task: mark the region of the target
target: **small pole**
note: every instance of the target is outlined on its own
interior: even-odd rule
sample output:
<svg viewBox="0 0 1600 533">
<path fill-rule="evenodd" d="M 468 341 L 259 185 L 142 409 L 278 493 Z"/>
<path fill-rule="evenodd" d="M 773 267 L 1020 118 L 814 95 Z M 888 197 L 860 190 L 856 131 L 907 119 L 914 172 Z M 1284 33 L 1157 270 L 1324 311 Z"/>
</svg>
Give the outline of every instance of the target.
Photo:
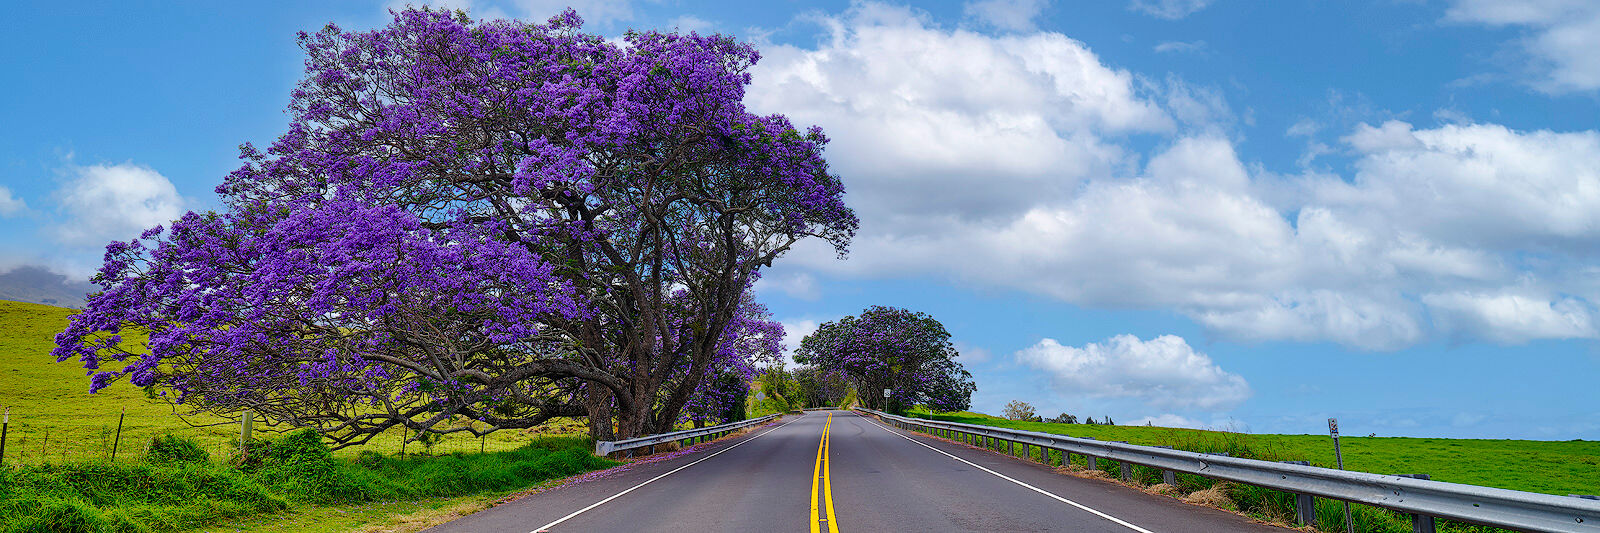
<svg viewBox="0 0 1600 533">
<path fill-rule="evenodd" d="M 111 452 L 110 460 L 114 462 L 116 454 L 120 441 L 120 434 L 123 428 L 126 412 L 126 408 L 123 407 L 119 416 L 119 421 Z"/>
<path fill-rule="evenodd" d="M 252 411 L 245 409 L 241 416 L 241 436 L 239 445 L 241 464 L 248 462 L 249 444 L 251 438 L 253 415 Z"/>
<path fill-rule="evenodd" d="M 3 465 L 3 461 L 6 437 L 6 433 L 8 432 L 9 420 L 9 406 L 5 408 L 3 421 L 0 421 L 0 465 Z"/>
<path fill-rule="evenodd" d="M 1335 447 L 1336 463 L 1339 470 L 1343 470 L 1342 455 L 1339 440 L 1338 424 L 1336 418 L 1329 418 L 1328 421 L 1330 433 Z M 1353 528 L 1353 524 L 1350 507 L 1348 501 L 1343 501 L 1346 529 L 1347 533 L 1354 533 Z"/>
</svg>

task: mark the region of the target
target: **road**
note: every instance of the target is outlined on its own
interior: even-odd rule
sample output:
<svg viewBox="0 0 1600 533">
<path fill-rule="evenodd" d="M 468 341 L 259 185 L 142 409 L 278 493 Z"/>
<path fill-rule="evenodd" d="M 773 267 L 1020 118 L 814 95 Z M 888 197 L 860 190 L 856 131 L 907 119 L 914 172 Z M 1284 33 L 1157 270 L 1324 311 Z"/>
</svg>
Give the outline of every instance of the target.
<svg viewBox="0 0 1600 533">
<path fill-rule="evenodd" d="M 1134 490 L 1114 483 L 1059 474 L 1042 465 L 897 429 L 851 411 L 812 411 L 672 459 L 638 465 L 620 473 L 539 493 L 429 529 L 431 533 L 571 531 L 580 532 L 691 531 L 763 532 L 996 531 L 1151 532 L 1284 532 L 1289 530 L 1250 522 L 1236 515 Z"/>
</svg>

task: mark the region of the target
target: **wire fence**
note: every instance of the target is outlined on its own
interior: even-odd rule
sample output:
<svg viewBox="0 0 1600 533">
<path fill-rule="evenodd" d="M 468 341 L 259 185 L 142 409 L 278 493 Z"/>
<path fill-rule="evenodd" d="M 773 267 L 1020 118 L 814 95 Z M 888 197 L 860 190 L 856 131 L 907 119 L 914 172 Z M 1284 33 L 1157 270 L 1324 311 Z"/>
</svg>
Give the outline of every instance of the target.
<svg viewBox="0 0 1600 533">
<path fill-rule="evenodd" d="M 230 420 L 220 418 L 196 424 L 187 423 L 176 415 L 164 413 L 153 415 L 139 410 L 104 413 L 58 413 L 34 411 L 22 406 L 5 408 L 4 420 L 0 420 L 0 466 L 28 464 L 98 461 L 131 462 L 144 460 L 152 440 L 157 436 L 174 435 L 189 439 L 208 453 L 212 461 L 226 461 L 236 453 L 243 431 L 242 419 Z M 543 427 L 526 430 L 505 430 L 478 437 L 466 432 L 438 436 L 427 443 L 409 439 L 413 434 L 397 427 L 375 436 L 363 445 L 346 447 L 336 451 L 334 455 L 352 457 L 366 450 L 386 455 L 443 455 L 455 453 L 480 453 L 514 449 L 544 436 L 569 436 L 586 434 L 586 427 L 576 422 L 559 420 Z M 259 416 L 253 418 L 252 438 L 277 438 L 286 428 L 265 427 Z"/>
</svg>

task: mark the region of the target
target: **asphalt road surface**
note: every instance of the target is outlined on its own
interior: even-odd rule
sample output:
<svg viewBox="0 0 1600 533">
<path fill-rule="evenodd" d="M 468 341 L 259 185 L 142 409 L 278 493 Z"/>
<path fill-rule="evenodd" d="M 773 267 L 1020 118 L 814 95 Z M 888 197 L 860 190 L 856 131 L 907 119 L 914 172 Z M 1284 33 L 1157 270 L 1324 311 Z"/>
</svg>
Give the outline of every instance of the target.
<svg viewBox="0 0 1600 533">
<path fill-rule="evenodd" d="M 629 470 L 595 480 L 574 483 L 498 506 L 433 528 L 428 532 L 550 532 L 723 531 L 735 532 L 1048 531 L 1128 533 L 1151 532 L 1284 532 L 1289 530 L 1250 522 L 1236 515 L 1141 492 L 1109 482 L 1059 474 L 1044 465 L 900 430 L 850 411 L 811 411 L 672 459 L 635 466 Z"/>
</svg>

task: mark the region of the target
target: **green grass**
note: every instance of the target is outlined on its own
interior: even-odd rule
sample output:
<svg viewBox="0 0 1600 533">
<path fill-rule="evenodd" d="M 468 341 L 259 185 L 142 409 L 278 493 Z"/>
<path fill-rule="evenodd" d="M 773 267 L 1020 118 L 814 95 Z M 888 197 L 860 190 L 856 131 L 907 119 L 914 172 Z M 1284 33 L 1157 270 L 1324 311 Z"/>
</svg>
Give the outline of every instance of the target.
<svg viewBox="0 0 1600 533">
<path fill-rule="evenodd" d="M 1435 480 L 1552 494 L 1600 494 L 1600 442 L 1380 437 L 1343 437 L 1340 442 L 1346 470 L 1386 474 L 1428 473 Z M 1335 467 L 1331 438 L 1321 435 L 1249 434 L 1187 429 L 1138 426 L 1114 426 L 1012 421 L 975 412 L 935 414 L 938 420 L 1002 427 L 1148 445 L 1169 445 L 1194 451 L 1227 452 L 1229 446 L 1245 447 L 1266 460 L 1305 460 L 1316 466 Z M 916 416 L 926 416 L 926 411 L 917 411 Z"/>
<path fill-rule="evenodd" d="M 236 421 L 208 415 L 180 417 L 170 404 L 146 397 L 145 391 L 121 382 L 90 395 L 88 378 L 78 361 L 56 363 L 50 355 L 54 335 L 64 329 L 72 309 L 0 300 L 0 390 L 7 391 L 0 399 L 11 410 L 0 476 L 0 531 L 164 531 L 226 523 L 240 529 L 328 531 L 388 519 L 387 511 L 407 513 L 503 495 L 547 480 L 616 464 L 592 455 L 584 424 L 562 419 L 533 430 L 496 432 L 481 440 L 464 434 L 448 435 L 430 449 L 414 442 L 406 445 L 407 455 L 398 458 L 403 434 L 397 431 L 379 436 L 369 443 L 328 453 L 319 439 L 300 438 L 298 446 L 280 446 L 280 458 L 262 457 L 241 469 L 223 464 L 235 451 L 239 427 Z M 283 443 L 295 440 L 257 422 L 255 436 Z M 108 461 L 122 410 L 127 412 L 115 462 Z M 150 444 L 166 436 L 178 436 L 153 450 Z"/>
<path fill-rule="evenodd" d="M 275 440 L 260 452 L 260 461 L 237 467 L 218 464 L 201 458 L 120 463 L 95 462 L 25 465 L 0 471 L 0 532 L 57 531 L 170 531 L 203 526 L 220 521 L 280 512 L 297 506 L 316 516 L 316 510 L 332 506 L 463 496 L 528 488 L 537 483 L 618 464 L 589 454 L 589 440 L 575 437 L 540 439 L 513 450 L 486 453 L 397 458 L 368 452 L 353 460 L 333 457 L 315 433 L 304 429 Z M 329 520 L 311 520 L 326 527 Z"/>
<path fill-rule="evenodd" d="M 127 411 L 118 451 L 118 461 L 139 456 L 154 436 L 171 433 L 194 439 L 214 457 L 228 457 L 238 439 L 238 421 L 207 415 L 180 418 L 172 405 L 147 398 L 143 390 L 121 381 L 90 395 L 87 374 L 76 359 L 56 363 L 50 353 L 54 336 L 65 328 L 72 309 L 0 300 L 0 390 L 6 391 L 0 400 L 10 411 L 10 426 L 3 459 L 4 464 L 25 464 L 105 459 L 110 455 L 121 411 Z M 447 435 L 429 451 L 415 441 L 404 446 L 407 453 L 429 452 L 438 453 L 512 450 L 538 435 L 569 435 L 587 432 L 581 421 L 559 420 L 528 431 L 500 431 L 481 440 L 464 433 Z M 399 454 L 405 434 L 397 429 L 375 437 L 369 444 L 336 450 L 338 457 L 354 457 L 363 451 Z M 270 435 L 276 430 L 257 421 L 253 431 Z M 143 342 L 136 335 L 127 335 L 127 342 Z"/>
<path fill-rule="evenodd" d="M 1341 437 L 1341 444 L 1346 470 L 1388 474 L 1427 473 L 1435 480 L 1561 495 L 1600 493 L 1600 479 L 1593 475 L 1600 460 L 1600 442 L 1563 441 L 1362 437 Z M 1014 421 L 979 413 L 965 412 L 932 414 L 917 408 L 910 416 L 1145 445 L 1172 446 L 1179 449 L 1274 461 L 1305 460 L 1316 466 L 1335 467 L 1331 438 L 1318 435 L 1258 435 L 1233 432 L 1138 426 L 1115 426 Z M 1290 494 L 1246 485 L 1226 484 L 1222 489 L 1232 501 L 1222 506 L 1259 518 L 1282 523 L 1292 522 L 1294 504 Z M 1410 532 L 1409 520 L 1399 513 L 1360 505 L 1352 505 L 1357 532 Z M 1318 528 L 1324 531 L 1343 531 L 1343 507 L 1338 501 L 1317 500 Z M 1179 474 L 1178 491 L 1188 494 L 1212 487 L 1216 482 L 1199 476 Z M 1135 466 L 1134 478 L 1146 486 L 1160 483 L 1160 471 Z M 1441 521 L 1440 531 L 1463 533 L 1500 530 Z M 1119 465 L 1103 460 L 1098 467 L 1114 478 L 1120 478 Z M 1074 459 L 1077 467 L 1087 467 L 1081 456 Z M 1059 462 L 1059 453 L 1052 453 L 1052 461 Z"/>
</svg>

